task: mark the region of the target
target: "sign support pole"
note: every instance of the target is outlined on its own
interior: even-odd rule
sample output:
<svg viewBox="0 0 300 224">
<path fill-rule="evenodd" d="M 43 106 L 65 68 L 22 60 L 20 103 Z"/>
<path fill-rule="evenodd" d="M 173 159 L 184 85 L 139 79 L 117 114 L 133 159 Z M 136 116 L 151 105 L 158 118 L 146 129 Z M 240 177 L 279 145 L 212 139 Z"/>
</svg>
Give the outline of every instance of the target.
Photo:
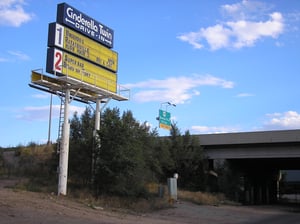
<svg viewBox="0 0 300 224">
<path fill-rule="evenodd" d="M 50 106 L 49 119 L 48 134 L 48 138 L 47 145 L 51 145 L 51 130 L 52 114 L 52 101 L 53 103 L 52 96 L 52 92 L 50 95 Z"/>
<path fill-rule="evenodd" d="M 68 166 L 69 146 L 69 137 L 70 125 L 68 117 L 69 113 L 70 94 L 70 90 L 71 89 L 67 88 L 65 93 L 64 116 L 64 122 L 63 127 L 62 140 L 61 144 L 62 146 L 60 151 L 59 166 L 59 172 L 58 191 L 58 195 L 66 195 L 67 193 L 67 186 Z"/>
<path fill-rule="evenodd" d="M 97 153 L 96 152 L 96 148 L 99 143 L 97 142 L 99 141 L 97 131 L 101 130 L 100 129 L 100 125 L 101 109 L 101 99 L 97 98 L 96 101 L 95 118 L 95 123 L 93 136 L 95 141 L 93 146 L 92 153 L 92 166 L 91 181 L 93 188 L 95 183 L 96 167 L 96 158 L 95 158 Z"/>
<path fill-rule="evenodd" d="M 101 114 L 100 116 L 101 99 L 98 98 L 96 101 L 96 105 L 95 116 L 95 131 L 101 130 L 100 129 L 100 118 Z"/>
</svg>

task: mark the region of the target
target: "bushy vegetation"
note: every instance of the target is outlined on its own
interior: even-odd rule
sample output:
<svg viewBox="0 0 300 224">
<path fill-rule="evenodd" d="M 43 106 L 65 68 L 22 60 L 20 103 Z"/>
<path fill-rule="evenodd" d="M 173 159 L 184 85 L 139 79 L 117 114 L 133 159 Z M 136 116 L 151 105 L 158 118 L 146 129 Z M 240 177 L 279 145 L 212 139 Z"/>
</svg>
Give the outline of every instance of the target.
<svg viewBox="0 0 300 224">
<path fill-rule="evenodd" d="M 187 131 L 182 135 L 176 123 L 172 124 L 169 137 L 159 137 L 157 130 L 151 128 L 145 123 L 141 123 L 134 118 L 131 111 L 126 111 L 122 113 L 116 108 L 104 110 L 101 115 L 100 131 L 94 132 L 94 114 L 88 106 L 80 118 L 76 112 L 70 122 L 70 134 L 68 180 L 68 189 L 72 191 L 87 191 L 98 198 L 110 195 L 135 198 L 149 198 L 150 194 L 148 186 L 152 183 L 166 185 L 168 177 L 173 177 L 174 173 L 179 174 L 178 187 L 183 190 L 198 192 L 208 189 L 207 161 L 203 156 L 201 145 L 197 138 L 193 136 Z M 56 151 L 56 144 L 50 145 L 38 145 L 30 142 L 27 146 L 19 146 L 14 148 L 17 165 L 13 169 L 14 174 L 27 177 L 35 184 L 56 188 L 57 178 L 58 155 Z M 4 163 L 3 153 L 0 153 L 0 170 L 2 175 L 9 165 Z M 222 184 L 227 181 L 223 178 Z"/>
<path fill-rule="evenodd" d="M 57 180 L 56 171 L 57 162 L 54 156 L 52 156 L 56 154 L 54 145 L 40 145 L 30 142 L 27 146 L 19 145 L 16 147 L 12 147 L 1 150 L 0 163 L 0 177 L 5 178 L 13 178 L 17 177 L 28 181 L 19 181 L 23 186 L 18 187 L 25 188 L 35 191 L 41 191 L 43 187 L 46 191 L 53 190 L 53 187 Z"/>
<path fill-rule="evenodd" d="M 201 147 L 198 141 L 187 132 L 182 136 L 176 124 L 172 124 L 171 135 L 167 138 L 159 137 L 156 129 L 151 130 L 146 124 L 138 122 L 133 116 L 132 111 L 127 111 L 120 114 L 119 108 L 107 109 L 102 113 L 101 120 L 101 127 L 96 136 L 93 135 L 94 121 L 94 116 L 88 107 L 80 118 L 75 114 L 71 122 L 69 172 L 70 181 L 82 187 L 90 187 L 97 196 L 105 194 L 124 196 L 147 196 L 147 190 L 146 185 L 153 182 L 165 184 L 168 177 L 172 177 L 175 173 L 179 173 L 179 186 L 186 189 L 197 190 L 205 188 L 205 164 Z"/>
</svg>

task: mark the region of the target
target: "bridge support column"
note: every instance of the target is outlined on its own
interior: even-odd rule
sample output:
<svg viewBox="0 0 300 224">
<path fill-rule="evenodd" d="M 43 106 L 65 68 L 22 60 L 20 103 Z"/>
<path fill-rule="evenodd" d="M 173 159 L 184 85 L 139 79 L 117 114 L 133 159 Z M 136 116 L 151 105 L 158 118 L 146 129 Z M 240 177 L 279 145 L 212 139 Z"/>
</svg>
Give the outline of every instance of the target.
<svg viewBox="0 0 300 224">
<path fill-rule="evenodd" d="M 268 186 L 266 186 L 266 204 L 270 204 L 270 192 Z"/>
<path fill-rule="evenodd" d="M 248 204 L 265 204 L 276 203 L 277 201 L 277 171 L 267 171 L 269 172 L 258 173 L 260 172 L 250 173 L 246 174 L 245 189 L 244 193 L 245 195 L 245 203 Z"/>
</svg>

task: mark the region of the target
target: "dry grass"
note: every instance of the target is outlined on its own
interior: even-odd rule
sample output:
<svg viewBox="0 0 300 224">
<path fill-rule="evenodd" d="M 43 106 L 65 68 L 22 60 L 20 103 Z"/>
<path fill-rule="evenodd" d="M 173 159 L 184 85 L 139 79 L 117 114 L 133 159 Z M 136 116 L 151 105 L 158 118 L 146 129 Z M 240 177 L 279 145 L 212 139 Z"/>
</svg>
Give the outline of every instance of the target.
<svg viewBox="0 0 300 224">
<path fill-rule="evenodd" d="M 94 209 L 106 210 L 122 212 L 127 213 L 133 213 L 138 214 L 162 209 L 171 207 L 166 198 L 159 198 L 152 195 L 150 197 L 146 198 L 123 197 L 113 196 L 104 195 L 96 198 L 92 195 L 88 189 L 84 190 L 82 189 L 75 191 L 69 193 L 68 196 Z"/>
<path fill-rule="evenodd" d="M 100 210 L 114 211 L 123 213 L 128 214 L 141 214 L 156 211 L 154 210 L 159 210 L 173 207 L 174 201 L 170 200 L 170 198 L 166 186 L 160 186 L 165 188 L 164 197 L 158 197 L 158 186 L 151 185 L 152 191 L 150 197 L 146 198 L 119 197 L 115 196 L 103 196 L 96 198 L 92 195 L 89 189 L 82 189 L 72 190 L 70 189 L 67 196 L 70 200 L 74 200 L 87 206 L 93 209 Z M 202 192 L 194 192 L 178 190 L 178 201 L 189 201 L 196 204 L 203 205 L 219 205 L 225 202 L 225 198 L 222 194 L 213 194 Z M 25 184 L 28 191 L 27 181 L 23 182 L 23 181 L 18 183 L 15 187 L 18 189 L 22 188 Z"/>
<path fill-rule="evenodd" d="M 180 190 L 178 190 L 177 194 L 177 198 L 180 200 L 184 200 L 192 202 L 197 204 L 204 205 L 217 205 L 222 203 L 226 200 L 224 195 L 222 194 L 215 194 L 204 192 L 195 192 Z M 159 187 L 163 187 L 164 191 L 164 198 L 167 200 L 171 203 L 174 201 L 169 198 L 167 187 L 168 186 L 164 186 L 153 183 L 147 185 L 147 187 L 148 191 L 154 195 L 156 194 L 157 196 Z"/>
<path fill-rule="evenodd" d="M 178 199 L 181 200 L 186 200 L 197 204 L 204 205 L 218 205 L 222 203 L 226 200 L 225 199 L 224 195 L 220 194 L 214 194 L 202 192 L 194 192 L 178 190 Z"/>
<path fill-rule="evenodd" d="M 169 208 L 173 206 L 174 201 L 170 199 L 167 188 L 167 186 L 160 185 L 152 183 L 146 186 L 150 194 L 148 198 L 116 197 L 118 196 L 103 196 L 96 198 L 92 195 L 89 189 L 69 189 L 68 196 L 69 199 L 77 201 L 85 205 L 94 209 L 107 210 L 128 213 L 140 214 L 162 209 Z M 203 205 L 218 205 L 224 203 L 225 199 L 224 195 L 220 194 L 214 194 L 202 192 L 192 192 L 188 191 L 178 190 L 178 201 L 189 201 L 196 204 Z M 14 187 L 18 189 L 26 188 L 28 190 L 33 190 L 28 188 L 28 180 L 19 183 Z M 163 197 L 159 197 L 159 190 L 161 190 L 162 187 L 164 192 Z M 39 188 L 39 192 L 43 191 Z"/>
<path fill-rule="evenodd" d="M 143 213 L 166 208 L 170 207 L 170 206 L 167 201 L 167 200 L 160 198 L 156 198 L 152 197 L 147 199 L 139 198 L 127 198 L 121 197 L 103 196 L 94 202 L 97 208 L 99 206 L 103 208 L 108 209 L 133 213 Z"/>
</svg>

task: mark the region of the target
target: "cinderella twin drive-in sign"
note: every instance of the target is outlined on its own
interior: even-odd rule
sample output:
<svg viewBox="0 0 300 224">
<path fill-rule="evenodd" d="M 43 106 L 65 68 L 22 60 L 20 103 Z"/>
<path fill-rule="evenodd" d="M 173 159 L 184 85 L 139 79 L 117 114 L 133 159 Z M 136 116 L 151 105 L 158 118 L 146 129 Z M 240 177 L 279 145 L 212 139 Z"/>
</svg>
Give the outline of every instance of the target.
<svg viewBox="0 0 300 224">
<path fill-rule="evenodd" d="M 58 195 L 67 195 L 68 169 L 70 130 L 69 111 L 71 101 L 76 100 L 80 102 L 87 103 L 91 102 L 96 103 L 95 116 L 95 131 L 100 130 L 100 123 L 101 101 L 106 100 L 114 99 L 119 101 L 128 100 L 122 93 L 126 91 L 128 94 L 128 89 L 121 88 L 117 83 L 118 59 L 118 53 L 112 50 L 113 46 L 114 32 L 109 28 L 83 13 L 71 6 L 65 3 L 59 3 L 57 7 L 56 21 L 49 24 L 47 51 L 46 72 L 54 75 L 51 76 L 45 75 L 37 70 L 32 70 L 30 87 L 53 94 L 58 95 L 61 99 L 61 103 L 59 121 L 59 134 L 57 143 L 59 156 L 58 173 Z M 50 133 L 48 137 L 48 142 L 50 142 Z M 52 107 L 52 100 L 49 106 Z"/>
<path fill-rule="evenodd" d="M 113 46 L 114 31 L 106 26 L 100 23 L 92 18 L 88 16 L 71 6 L 65 3 L 60 3 L 62 4 L 58 4 L 57 13 L 57 22 L 61 24 L 63 24 L 101 43 L 109 48 L 112 48 Z"/>
</svg>

